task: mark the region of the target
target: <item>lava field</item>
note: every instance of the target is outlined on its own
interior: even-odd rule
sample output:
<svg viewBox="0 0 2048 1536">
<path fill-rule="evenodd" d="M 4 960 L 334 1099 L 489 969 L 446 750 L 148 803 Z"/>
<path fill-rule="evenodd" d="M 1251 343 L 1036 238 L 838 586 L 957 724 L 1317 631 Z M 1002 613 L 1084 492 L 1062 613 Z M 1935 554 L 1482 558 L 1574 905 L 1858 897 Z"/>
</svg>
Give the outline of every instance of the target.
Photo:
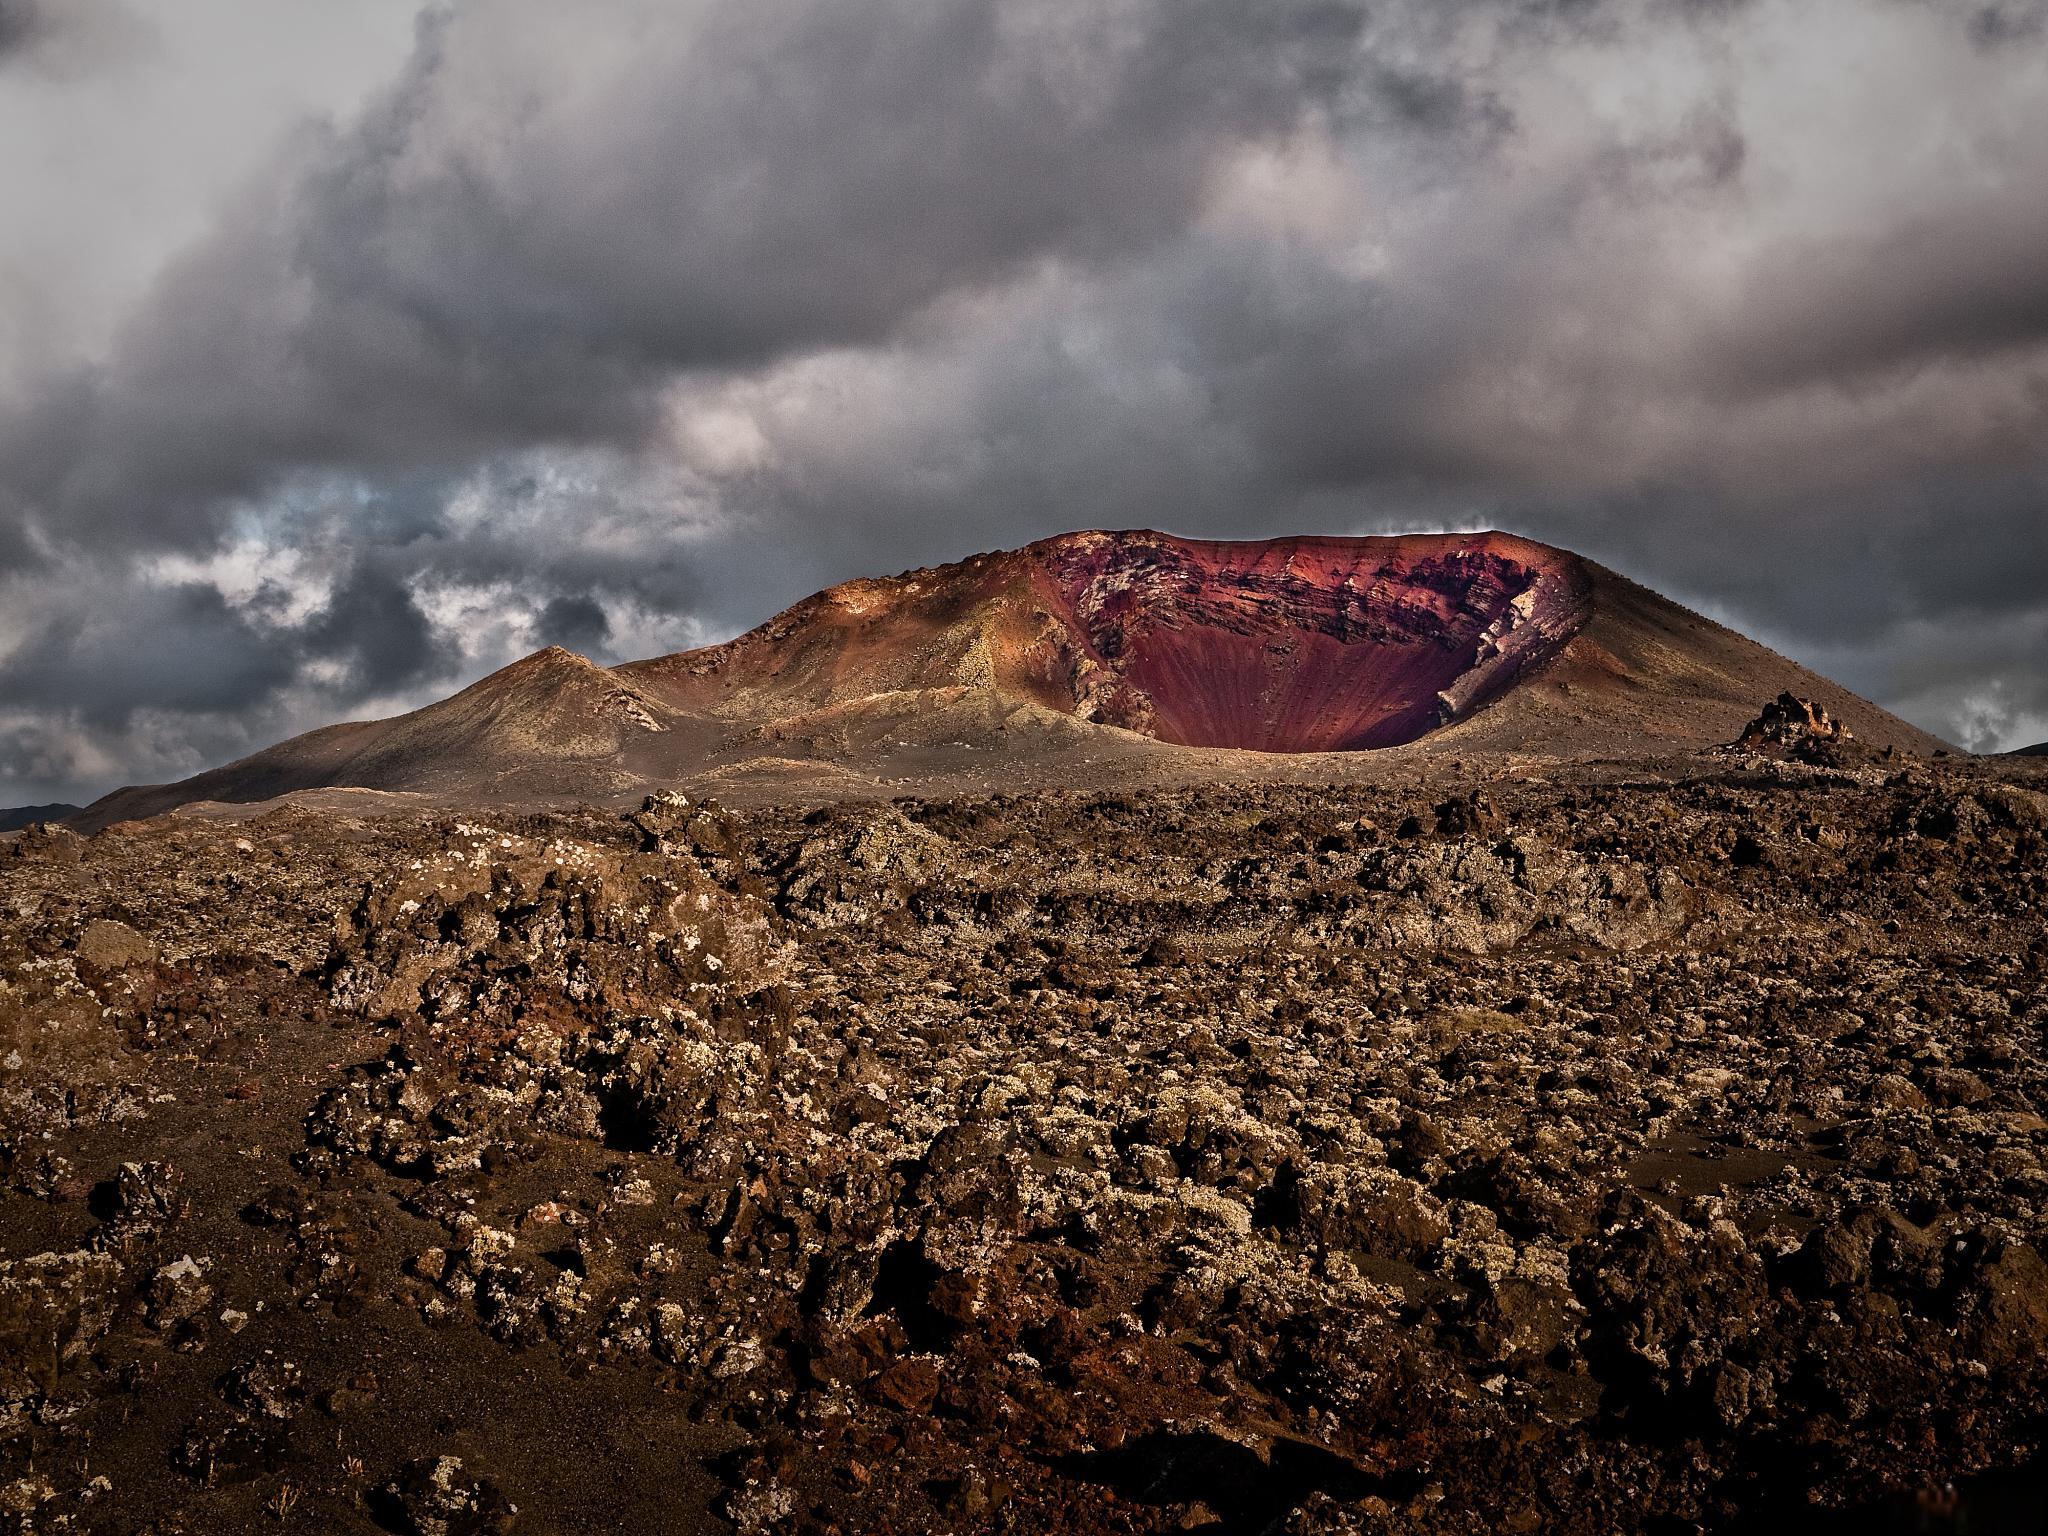
<svg viewBox="0 0 2048 1536">
<path fill-rule="evenodd" d="M 1964 1529 L 1973 1477 L 2027 1478 L 2048 1410 L 2048 780 L 2032 761 L 1805 761 L 1751 749 L 1487 780 L 1452 763 L 1379 785 L 1042 794 L 729 810 L 659 794 L 641 809 L 350 816 L 286 805 L 235 821 L 188 815 L 0 840 L 0 1529 L 45 1532 L 387 1531 L 1569 1533 L 1776 1529 L 1903 1500 L 1924 1529 Z"/>
</svg>

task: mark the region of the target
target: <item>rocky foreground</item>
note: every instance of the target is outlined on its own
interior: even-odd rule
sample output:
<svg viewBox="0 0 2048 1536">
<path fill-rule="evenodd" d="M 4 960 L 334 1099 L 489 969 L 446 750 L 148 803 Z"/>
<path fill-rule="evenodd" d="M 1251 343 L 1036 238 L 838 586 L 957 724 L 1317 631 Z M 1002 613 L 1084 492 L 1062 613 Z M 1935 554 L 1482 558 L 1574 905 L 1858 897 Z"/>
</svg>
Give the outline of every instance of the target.
<svg viewBox="0 0 2048 1536">
<path fill-rule="evenodd" d="M 240 825 L 185 818 L 0 838 L 0 1521 L 12 1530 L 791 1531 L 1615 1532 L 1727 1529 L 1917 1492 L 2032 1458 L 2048 1409 L 2048 786 L 2030 765 L 1795 760 L 1762 749 L 1482 785 L 1450 765 L 1425 782 L 859 805 L 732 814 L 670 796 L 639 812 L 350 819 L 283 808 Z"/>
</svg>

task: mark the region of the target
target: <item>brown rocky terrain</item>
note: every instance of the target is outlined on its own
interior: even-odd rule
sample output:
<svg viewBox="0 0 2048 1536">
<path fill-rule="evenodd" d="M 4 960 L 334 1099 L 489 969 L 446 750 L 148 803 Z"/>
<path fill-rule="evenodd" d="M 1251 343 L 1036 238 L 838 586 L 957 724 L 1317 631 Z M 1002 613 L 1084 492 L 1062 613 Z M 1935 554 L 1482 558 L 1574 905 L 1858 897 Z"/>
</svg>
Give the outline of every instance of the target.
<svg viewBox="0 0 2048 1536">
<path fill-rule="evenodd" d="M 331 726 L 175 785 L 120 790 L 76 819 L 89 829 L 203 800 L 245 803 L 294 792 L 361 789 L 448 805 L 614 801 L 707 775 L 729 799 L 948 793 L 959 788 L 1202 783 L 1221 777 L 1325 783 L 1373 776 L 1353 749 L 1378 747 L 1420 758 L 1477 753 L 1579 758 L 1701 748 L 1733 739 L 1761 701 L 1786 689 L 1817 702 L 1868 744 L 1930 754 L 1941 742 L 1757 644 L 1571 553 L 1501 533 L 1220 542 L 1091 531 L 947 566 L 834 586 L 722 646 L 605 669 L 558 647 L 537 653 L 443 701 L 397 719 Z"/>
<path fill-rule="evenodd" d="M 17 1531 L 1610 1532 L 1776 1529 L 2029 1530 L 2047 1499 L 2031 1462 L 2048 1419 L 2048 777 L 2028 759 L 1886 759 L 1867 718 L 1829 699 L 1861 750 L 1821 762 L 1797 738 L 1529 772 L 1483 754 L 1364 753 L 1358 782 L 1201 784 L 716 806 L 667 794 L 638 809 L 425 809 L 376 795 L 126 821 L 92 837 L 41 827 L 0 839 L 0 1516 Z M 546 659 L 613 728 L 670 707 L 654 676 Z M 1585 637 L 1637 668 L 1599 605 L 1538 675 L 1574 708 L 1606 708 L 1558 666 Z M 489 709 L 437 716 L 451 732 L 497 730 Z"/>
</svg>

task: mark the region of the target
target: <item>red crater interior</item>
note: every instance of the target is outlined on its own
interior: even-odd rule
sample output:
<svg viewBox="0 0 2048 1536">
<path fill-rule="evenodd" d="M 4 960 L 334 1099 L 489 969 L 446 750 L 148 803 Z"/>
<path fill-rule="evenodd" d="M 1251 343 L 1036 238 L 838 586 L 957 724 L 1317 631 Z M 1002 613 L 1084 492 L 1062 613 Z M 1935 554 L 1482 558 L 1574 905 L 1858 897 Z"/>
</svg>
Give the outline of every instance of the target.
<svg viewBox="0 0 2048 1536">
<path fill-rule="evenodd" d="M 1074 535 L 1038 547 L 1041 593 L 1066 621 L 1075 646 L 1072 683 L 1082 713 L 1181 745 L 1295 752 L 1376 748 L 1406 743 L 1478 708 L 1561 647 L 1584 618 L 1587 583 L 1575 560 L 1559 550 L 1498 534 L 1225 542 L 1179 540 L 1156 534 Z"/>
</svg>

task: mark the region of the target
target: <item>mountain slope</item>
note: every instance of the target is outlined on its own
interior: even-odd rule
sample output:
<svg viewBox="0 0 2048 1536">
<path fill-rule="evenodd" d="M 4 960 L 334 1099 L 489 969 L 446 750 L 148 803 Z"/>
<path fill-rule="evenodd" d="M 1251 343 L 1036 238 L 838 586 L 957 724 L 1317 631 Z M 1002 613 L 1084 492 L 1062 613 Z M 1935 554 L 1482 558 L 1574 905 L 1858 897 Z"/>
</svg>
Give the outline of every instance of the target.
<svg viewBox="0 0 2048 1536">
<path fill-rule="evenodd" d="M 815 710 L 888 691 L 978 687 L 1081 719 L 1123 727 L 1171 744 L 1285 752 L 1344 750 L 1401 744 L 1482 706 L 1556 651 L 1587 617 L 1580 561 L 1548 547 L 1498 534 L 1382 539 L 1309 538 L 1237 543 L 1180 540 L 1154 533 L 1081 533 L 951 566 L 831 588 L 729 644 L 618 669 L 681 711 L 743 717 L 798 707 Z"/>
<path fill-rule="evenodd" d="M 60 822 L 80 811 L 80 807 L 66 803 L 49 803 L 45 804 L 0 809 L 0 832 L 10 832 L 45 822 Z"/>
<path fill-rule="evenodd" d="M 1548 666 L 1488 711 L 1432 737 L 1438 746 L 1576 756 L 1625 754 L 1660 744 L 1692 748 L 1733 741 L 1767 699 L 1787 690 L 1820 703 L 1856 736 L 1872 744 L 1929 756 L 1948 744 L 1797 663 L 1593 562 L 1581 562 L 1589 583 L 1588 620 Z"/>
<path fill-rule="evenodd" d="M 179 783 L 119 790 L 90 806 L 78 820 L 87 826 L 147 815 L 197 800 L 256 801 L 295 791 L 335 787 L 501 798 L 612 793 L 632 787 L 642 770 L 659 773 L 670 760 L 653 742 L 690 723 L 634 688 L 629 679 L 558 647 L 549 647 L 477 682 L 447 699 L 393 719 L 326 726 Z"/>
<path fill-rule="evenodd" d="M 408 716 L 324 728 L 179 784 L 118 791 L 79 818 L 91 826 L 203 799 L 248 802 L 296 790 L 341 787 L 495 799 L 601 797 L 704 772 L 826 774 L 873 784 L 939 783 L 951 775 L 999 788 L 1010 774 L 1057 782 L 1075 765 L 1123 764 L 1133 772 L 1255 772 L 1266 756 L 1395 748 L 1582 756 L 1693 749 L 1734 739 L 1762 701 L 1787 688 L 1817 699 L 1869 742 L 1929 753 L 1942 743 L 1752 641 L 1566 551 L 1501 533 L 1223 542 L 1140 532 L 1070 534 L 1016 550 L 826 589 L 726 644 L 606 669 L 552 647 Z"/>
</svg>

